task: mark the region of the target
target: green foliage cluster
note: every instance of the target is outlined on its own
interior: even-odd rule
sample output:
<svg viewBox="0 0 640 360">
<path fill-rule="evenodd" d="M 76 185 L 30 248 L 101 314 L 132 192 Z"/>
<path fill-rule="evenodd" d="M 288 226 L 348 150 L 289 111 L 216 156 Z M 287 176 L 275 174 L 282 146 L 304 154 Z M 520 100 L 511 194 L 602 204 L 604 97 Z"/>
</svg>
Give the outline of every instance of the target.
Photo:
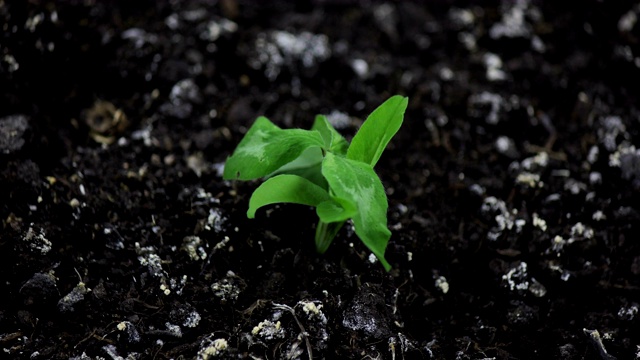
<svg viewBox="0 0 640 360">
<path fill-rule="evenodd" d="M 311 130 L 295 129 L 281 129 L 265 117 L 259 117 L 250 128 L 226 162 L 223 175 L 224 179 L 250 180 L 261 178 L 268 178 L 252 193 L 247 214 L 248 218 L 254 218 L 257 210 L 264 206 L 277 203 L 292 203 L 313 206 L 319 218 L 315 238 L 317 252 L 324 253 L 346 221 L 351 219 L 358 237 L 376 256 L 387 271 L 392 267 L 383 256 L 392 232 L 387 227 L 387 199 L 383 185 L 373 169 L 390 140 L 400 128 L 408 102 L 408 98 L 396 95 L 387 100 L 369 115 L 349 144 L 322 115 L 317 115 Z"/>
</svg>

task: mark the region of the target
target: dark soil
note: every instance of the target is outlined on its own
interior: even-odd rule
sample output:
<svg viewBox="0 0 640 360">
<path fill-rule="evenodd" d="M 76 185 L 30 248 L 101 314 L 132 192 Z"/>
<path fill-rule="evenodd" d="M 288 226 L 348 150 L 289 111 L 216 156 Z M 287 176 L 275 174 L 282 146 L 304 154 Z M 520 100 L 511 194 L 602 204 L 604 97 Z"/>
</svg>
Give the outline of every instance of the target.
<svg viewBox="0 0 640 360">
<path fill-rule="evenodd" d="M 640 6 L 629 1 L 540 2 L 529 0 L 476 3 L 421 2 L 265 1 L 0 1 L 0 314 L 0 358 L 22 359 L 629 359 L 640 358 L 640 150 L 635 147 L 640 141 Z M 280 126 L 309 128 L 316 113 L 327 114 L 345 136 L 352 137 L 364 117 L 393 93 L 410 97 L 405 123 L 376 168 L 388 191 L 391 238 L 386 255 L 394 270 L 385 272 L 347 225 L 324 256 L 315 253 L 313 239 L 316 220 L 313 209 L 292 205 L 271 207 L 250 221 L 245 215 L 250 194 L 259 182 L 227 182 L 220 177 L 224 162 L 258 114 L 267 116 Z"/>
</svg>

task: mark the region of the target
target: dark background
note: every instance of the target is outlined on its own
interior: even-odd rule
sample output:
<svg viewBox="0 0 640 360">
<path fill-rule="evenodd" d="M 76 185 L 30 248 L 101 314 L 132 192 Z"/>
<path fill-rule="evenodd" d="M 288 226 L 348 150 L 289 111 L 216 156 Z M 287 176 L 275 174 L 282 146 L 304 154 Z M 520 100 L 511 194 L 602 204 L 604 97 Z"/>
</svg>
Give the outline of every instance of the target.
<svg viewBox="0 0 640 360">
<path fill-rule="evenodd" d="M 53 359 L 108 357 L 155 359 L 206 357 L 284 359 L 313 358 L 500 359 L 629 359 L 637 357 L 640 257 L 637 234 L 640 175 L 638 144 L 640 56 L 640 7 L 632 2 L 434 2 L 259 2 L 226 0 L 222 1 L 24 1 L 0 1 L 0 294 L 0 345 L 8 358 Z M 254 221 L 245 219 L 248 198 L 258 182 L 236 183 L 221 180 L 221 167 L 255 117 L 265 115 L 282 127 L 310 128 L 315 114 L 328 114 L 349 139 L 369 112 L 394 93 L 410 97 L 404 125 L 376 167 L 389 196 L 389 225 L 393 233 L 386 255 L 394 269 L 387 274 L 346 226 L 324 256 L 313 249 L 315 214 L 310 208 L 283 205 L 262 211 Z M 311 301 L 320 312 L 309 311 Z M 291 306 L 292 313 L 275 304 Z"/>
</svg>

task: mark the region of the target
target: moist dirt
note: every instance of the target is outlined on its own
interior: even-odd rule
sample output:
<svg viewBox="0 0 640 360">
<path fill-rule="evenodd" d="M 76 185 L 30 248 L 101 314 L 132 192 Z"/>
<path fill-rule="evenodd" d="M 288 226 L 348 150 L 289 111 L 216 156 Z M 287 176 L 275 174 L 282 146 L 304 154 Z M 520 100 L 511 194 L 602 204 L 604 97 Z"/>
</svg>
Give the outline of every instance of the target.
<svg viewBox="0 0 640 360">
<path fill-rule="evenodd" d="M 639 148 L 640 6 L 626 1 L 541 2 L 529 0 L 477 3 L 471 2 L 241 1 L 0 1 L 0 323 L 0 358 L 22 359 L 636 359 L 640 357 L 640 231 L 640 152 Z M 346 225 L 324 256 L 314 252 L 315 211 L 300 205 L 278 205 L 259 211 L 255 220 L 246 219 L 247 201 L 259 182 L 225 182 L 221 176 L 225 160 L 257 116 L 265 115 L 281 127 L 309 128 L 316 114 L 324 114 L 349 139 L 370 112 L 394 93 L 410 97 L 404 124 L 376 167 L 389 197 L 388 224 L 393 234 L 385 256 L 394 268 L 388 274 Z"/>
</svg>

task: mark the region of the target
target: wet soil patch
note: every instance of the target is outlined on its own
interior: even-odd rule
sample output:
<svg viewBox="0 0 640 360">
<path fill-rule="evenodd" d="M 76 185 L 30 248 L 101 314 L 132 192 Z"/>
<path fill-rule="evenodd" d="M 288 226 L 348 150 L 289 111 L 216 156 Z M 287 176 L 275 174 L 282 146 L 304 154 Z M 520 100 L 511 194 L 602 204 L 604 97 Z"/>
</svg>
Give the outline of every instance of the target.
<svg viewBox="0 0 640 360">
<path fill-rule="evenodd" d="M 440 1 L 428 5 L 400 2 L 258 2 L 228 0 L 171 2 L 0 2 L 0 294 L 0 345 L 3 357 L 21 359 L 236 359 L 631 359 L 639 357 L 640 245 L 636 242 L 640 217 L 639 76 L 640 7 L 629 2 L 584 1 L 578 6 L 522 0 L 477 4 Z M 394 93 L 410 97 L 404 125 L 376 167 L 389 196 L 388 224 L 393 233 L 385 255 L 394 268 L 387 274 L 346 225 L 324 256 L 314 252 L 315 212 L 302 206 L 283 205 L 261 210 L 253 221 L 245 218 L 249 196 L 258 183 L 222 181 L 223 162 L 258 115 L 265 115 L 282 127 L 310 128 L 315 114 L 324 114 L 348 139 L 375 107 Z"/>
</svg>

